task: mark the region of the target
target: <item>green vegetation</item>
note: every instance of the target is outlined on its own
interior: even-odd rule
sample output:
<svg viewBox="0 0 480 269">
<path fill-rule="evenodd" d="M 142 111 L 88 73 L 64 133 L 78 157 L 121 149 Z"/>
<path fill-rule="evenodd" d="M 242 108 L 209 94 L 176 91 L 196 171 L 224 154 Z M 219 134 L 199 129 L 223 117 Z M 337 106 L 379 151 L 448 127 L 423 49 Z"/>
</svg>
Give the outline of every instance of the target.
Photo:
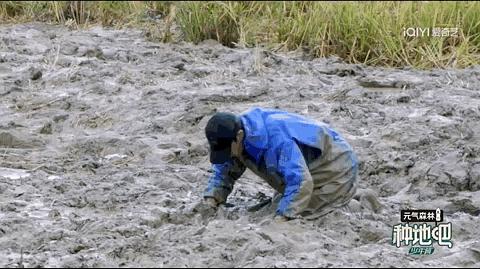
<svg viewBox="0 0 480 269">
<path fill-rule="evenodd" d="M 83 27 L 94 24 L 117 27 L 139 27 L 145 29 L 147 36 L 154 40 L 167 42 L 173 40 L 172 27 L 177 24 L 180 33 L 178 37 L 195 43 L 207 39 L 215 39 L 228 46 L 255 46 L 261 43 L 272 49 L 294 50 L 301 49 L 317 57 L 336 55 L 352 63 L 387 66 L 411 66 L 422 68 L 466 67 L 480 63 L 480 3 L 476 2 L 315 2 L 250 2 L 246 1 L 226 2 L 192 2 L 112 1 L 94 2 L 72 1 L 39 1 L 35 2 L 19 1 L 0 2 L 0 22 L 23 22 L 35 20 L 56 23 L 63 23 L 77 27 Z M 433 28 L 458 28 L 458 36 L 433 36 Z M 406 28 L 414 28 L 429 29 L 429 35 L 412 37 L 403 35 Z M 161 21 L 148 19 L 156 16 L 162 17 Z"/>
</svg>

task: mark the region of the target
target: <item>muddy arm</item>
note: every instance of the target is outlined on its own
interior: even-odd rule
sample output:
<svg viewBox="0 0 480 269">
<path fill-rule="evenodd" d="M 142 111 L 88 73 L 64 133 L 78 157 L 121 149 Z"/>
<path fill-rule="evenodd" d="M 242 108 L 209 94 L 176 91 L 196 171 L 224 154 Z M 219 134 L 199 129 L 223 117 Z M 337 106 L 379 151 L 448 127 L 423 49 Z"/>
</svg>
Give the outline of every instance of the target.
<svg viewBox="0 0 480 269">
<path fill-rule="evenodd" d="M 292 141 L 284 144 L 281 151 L 281 155 L 279 159 L 278 170 L 284 178 L 286 186 L 285 185 L 285 190 L 281 199 L 276 214 L 292 218 L 296 216 L 305 209 L 306 209 L 310 201 L 313 190 L 313 182 L 312 178 L 302 154 L 296 143 Z"/>
<path fill-rule="evenodd" d="M 216 164 L 212 166 L 214 173 L 210 178 L 206 189 L 204 193 L 204 198 L 213 197 L 219 203 L 224 203 L 229 195 L 233 189 L 234 184 L 237 179 L 245 172 L 246 167 L 236 160 L 233 160 L 224 164 Z"/>
</svg>

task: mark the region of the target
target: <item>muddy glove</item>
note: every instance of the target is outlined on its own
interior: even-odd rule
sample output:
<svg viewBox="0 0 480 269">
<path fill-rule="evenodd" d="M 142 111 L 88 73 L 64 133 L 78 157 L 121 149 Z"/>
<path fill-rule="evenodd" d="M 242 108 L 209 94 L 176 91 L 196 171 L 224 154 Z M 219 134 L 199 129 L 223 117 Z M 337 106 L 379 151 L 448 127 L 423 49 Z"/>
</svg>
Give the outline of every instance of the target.
<svg viewBox="0 0 480 269">
<path fill-rule="evenodd" d="M 284 223 L 290 220 L 290 219 L 284 216 L 278 215 L 276 215 L 273 220 L 274 223 Z"/>
<path fill-rule="evenodd" d="M 205 197 L 204 203 L 208 206 L 212 207 L 213 208 L 217 208 L 218 206 L 218 204 L 216 200 L 214 199 L 216 198 L 208 197 L 206 199 Z"/>
<path fill-rule="evenodd" d="M 207 198 L 200 202 L 193 208 L 193 212 L 195 213 L 199 213 L 204 216 L 209 217 L 215 215 L 216 212 L 218 207 L 218 204 L 214 198 L 208 197 Z"/>
</svg>

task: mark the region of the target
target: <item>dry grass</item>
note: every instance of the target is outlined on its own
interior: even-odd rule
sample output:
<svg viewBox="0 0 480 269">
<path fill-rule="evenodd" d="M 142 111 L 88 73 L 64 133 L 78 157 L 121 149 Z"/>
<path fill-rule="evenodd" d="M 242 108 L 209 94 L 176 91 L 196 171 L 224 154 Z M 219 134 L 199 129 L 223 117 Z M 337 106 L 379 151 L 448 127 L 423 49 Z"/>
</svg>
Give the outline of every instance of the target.
<svg viewBox="0 0 480 269">
<path fill-rule="evenodd" d="M 480 63 L 480 3 L 474 2 L 278 2 L 250 2 L 246 1 L 226 2 L 191 2 L 107 1 L 95 2 L 73 1 L 8 1 L 0 3 L 0 22 L 22 22 L 34 20 L 66 24 L 81 28 L 93 24 L 117 27 L 140 27 L 146 29 L 147 36 L 153 40 L 167 42 L 174 40 L 171 28 L 178 24 L 183 39 L 196 43 L 206 39 L 215 39 L 227 46 L 256 46 L 260 44 L 285 50 L 301 49 L 309 52 L 316 57 L 324 57 L 336 55 L 351 63 L 363 63 L 371 65 L 392 66 L 412 66 L 420 68 L 443 68 L 447 67 L 462 68 Z M 427 28 L 431 31 L 434 27 L 445 28 L 458 28 L 458 36 L 440 36 L 408 37 L 403 34 L 405 28 Z"/>
</svg>

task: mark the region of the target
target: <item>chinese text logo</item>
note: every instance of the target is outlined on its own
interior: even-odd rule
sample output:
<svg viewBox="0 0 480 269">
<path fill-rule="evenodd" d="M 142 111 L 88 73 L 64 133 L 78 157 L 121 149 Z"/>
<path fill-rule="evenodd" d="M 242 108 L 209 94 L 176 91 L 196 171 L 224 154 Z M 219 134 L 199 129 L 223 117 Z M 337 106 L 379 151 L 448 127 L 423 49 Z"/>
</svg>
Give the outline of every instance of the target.
<svg viewBox="0 0 480 269">
<path fill-rule="evenodd" d="M 443 211 L 439 209 L 435 210 L 401 210 L 401 223 L 393 226 L 392 239 L 392 244 L 399 248 L 403 245 L 406 246 L 411 246 L 409 253 L 413 255 L 428 255 L 433 254 L 434 250 L 433 245 L 435 242 L 440 246 L 452 248 L 453 244 L 451 241 L 452 237 L 452 223 L 439 223 L 443 221 Z M 424 222 L 421 224 L 410 224 L 413 222 Z M 433 223 L 436 225 L 430 225 L 426 223 Z"/>
</svg>

